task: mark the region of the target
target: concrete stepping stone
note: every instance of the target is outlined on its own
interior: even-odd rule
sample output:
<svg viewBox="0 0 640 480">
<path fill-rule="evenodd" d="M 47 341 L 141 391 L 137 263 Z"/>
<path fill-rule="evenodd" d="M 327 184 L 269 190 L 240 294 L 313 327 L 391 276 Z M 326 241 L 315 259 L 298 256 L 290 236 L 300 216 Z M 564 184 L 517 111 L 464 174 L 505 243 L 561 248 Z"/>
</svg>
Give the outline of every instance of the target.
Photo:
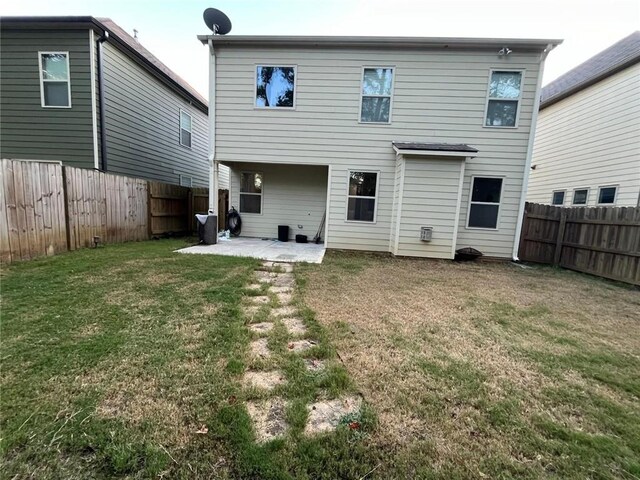
<svg viewBox="0 0 640 480">
<path fill-rule="evenodd" d="M 263 443 L 283 436 L 287 430 L 287 426 L 285 416 L 286 402 L 279 398 L 275 398 L 260 402 L 251 402 L 247 404 L 247 409 L 253 423 L 256 439 L 258 443 Z"/>
<path fill-rule="evenodd" d="M 267 261 L 262 263 L 262 268 L 268 271 L 276 271 L 280 272 L 289 273 L 293 272 L 293 265 L 289 263 Z"/>
<path fill-rule="evenodd" d="M 261 295 L 263 296 L 251 296 L 247 297 L 252 304 L 255 305 L 264 305 L 270 303 L 271 299 L 267 296 Z"/>
<path fill-rule="evenodd" d="M 300 340 L 296 341 L 289 342 L 287 347 L 290 352 L 297 353 L 303 352 L 311 348 L 316 345 L 316 342 L 308 340 Z"/>
<path fill-rule="evenodd" d="M 292 287 L 295 283 L 295 279 L 291 273 L 278 273 L 272 278 L 270 283 L 274 286 L 279 287 Z"/>
<path fill-rule="evenodd" d="M 272 292 L 277 294 L 280 293 L 292 293 L 292 287 L 285 286 L 281 287 L 275 286 L 270 286 L 269 289 Z"/>
<path fill-rule="evenodd" d="M 266 271 L 256 271 L 255 274 L 256 280 L 261 283 L 273 283 L 276 278 L 276 276 L 279 274 Z"/>
<path fill-rule="evenodd" d="M 305 359 L 304 362 L 306 370 L 312 373 L 318 373 L 325 370 L 326 368 L 326 362 L 322 360 L 314 359 Z"/>
<path fill-rule="evenodd" d="M 262 323 L 251 324 L 249 325 L 249 329 L 254 332 L 257 333 L 266 333 L 272 330 L 274 326 L 275 325 L 271 322 L 260 322 Z"/>
<path fill-rule="evenodd" d="M 243 311 L 244 315 L 250 318 L 252 318 L 260 311 L 261 307 L 260 305 L 246 305 L 244 306 L 243 307 Z"/>
<path fill-rule="evenodd" d="M 352 396 L 344 398 L 317 402 L 307 407 L 308 413 L 308 420 L 304 432 L 307 436 L 335 430 L 344 416 L 358 412 L 361 407 L 362 401 L 361 397 Z"/>
<path fill-rule="evenodd" d="M 279 304 L 284 306 L 290 304 L 294 295 L 290 292 L 278 292 L 280 293 L 276 293 L 276 294 Z"/>
<path fill-rule="evenodd" d="M 295 315 L 297 312 L 297 308 L 296 308 L 292 306 L 284 306 L 282 307 L 276 308 L 271 311 L 272 315 L 276 317 L 286 317 Z"/>
<path fill-rule="evenodd" d="M 259 371 L 249 371 L 244 374 L 243 381 L 244 385 L 248 387 L 252 387 L 269 391 L 274 389 L 277 386 L 284 384 L 287 381 L 281 371 L 271 371 L 267 372 Z"/>
<path fill-rule="evenodd" d="M 255 291 L 259 291 L 262 289 L 262 285 L 258 283 L 254 283 L 249 285 L 245 288 L 248 290 Z"/>
<path fill-rule="evenodd" d="M 266 338 L 261 338 L 250 343 L 250 350 L 253 358 L 269 358 L 271 355 L 271 351 L 268 347 L 267 340 Z"/>
<path fill-rule="evenodd" d="M 307 332 L 307 328 L 304 323 L 300 318 L 293 317 L 291 318 L 286 318 L 282 319 L 283 324 L 284 324 L 289 334 L 296 336 L 304 334 Z"/>
</svg>

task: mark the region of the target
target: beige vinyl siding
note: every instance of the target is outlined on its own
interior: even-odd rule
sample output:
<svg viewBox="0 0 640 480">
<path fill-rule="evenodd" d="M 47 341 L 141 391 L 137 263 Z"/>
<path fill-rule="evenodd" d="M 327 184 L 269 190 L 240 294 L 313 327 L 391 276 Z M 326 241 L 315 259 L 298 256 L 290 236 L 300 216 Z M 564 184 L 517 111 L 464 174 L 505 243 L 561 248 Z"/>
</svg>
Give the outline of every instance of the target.
<svg viewBox="0 0 640 480">
<path fill-rule="evenodd" d="M 58 160 L 75 167 L 94 168 L 94 153 L 91 98 L 91 79 L 89 30 L 66 30 L 8 29 L 3 26 L 0 30 L 1 53 L 0 58 L 0 152 L 3 158 L 42 160 Z M 42 108 L 38 51 L 69 52 L 69 76 L 71 84 L 71 108 Z"/>
<path fill-rule="evenodd" d="M 397 249 L 396 245 L 398 236 L 397 231 L 399 226 L 398 223 L 400 204 L 401 189 L 403 176 L 404 160 L 402 157 L 398 157 L 396 164 L 394 188 L 392 210 L 392 219 L 390 231 L 390 238 L 389 251 L 395 254 L 397 253 Z"/>
<path fill-rule="evenodd" d="M 427 141 L 471 144 L 480 150 L 478 157 L 469 161 L 465 179 L 466 189 L 471 175 L 483 173 L 508 176 L 509 188 L 505 191 L 504 212 L 499 231 L 478 233 L 459 231 L 464 242 L 488 254 L 504 257 L 511 257 L 539 65 L 539 55 L 513 53 L 502 60 L 493 52 L 474 52 L 462 50 L 333 48 L 258 48 L 224 46 L 217 48 L 216 145 L 217 158 L 222 161 L 265 162 L 331 165 L 331 193 L 329 212 L 329 247 L 334 248 L 390 251 L 396 163 L 391 141 Z M 491 68 L 524 69 L 524 86 L 517 129 L 483 128 L 488 80 Z M 359 124 L 359 114 L 362 68 L 364 66 L 391 66 L 395 68 L 391 125 Z M 296 109 L 254 109 L 255 68 L 257 64 L 297 65 Z M 346 221 L 347 174 L 350 169 L 376 170 L 380 173 L 376 223 L 355 223 Z M 463 203 L 460 223 L 466 222 L 466 207 Z"/>
<path fill-rule="evenodd" d="M 224 165 L 219 165 L 218 176 L 219 186 L 217 187 L 221 190 L 230 190 L 230 168 Z"/>
<path fill-rule="evenodd" d="M 640 186 L 640 64 L 636 64 L 542 110 L 539 115 L 532 163 L 536 168 L 530 173 L 527 201 L 550 204 L 553 190 L 566 190 L 564 206 L 571 206 L 573 189 L 589 188 L 588 206 L 596 206 L 599 186 L 618 185 L 616 206 L 634 206 L 639 203 Z"/>
<path fill-rule="evenodd" d="M 398 248 L 394 253 L 398 255 L 439 258 L 453 258 L 455 222 L 460 182 L 462 160 L 447 158 L 442 159 L 430 158 L 413 159 L 408 157 L 405 161 L 402 195 Z M 420 231 L 423 226 L 433 228 L 432 239 L 429 243 L 420 240 Z"/>
<path fill-rule="evenodd" d="M 112 172 L 177 184 L 181 175 L 192 177 L 194 187 L 208 187 L 208 116 L 179 96 L 110 43 L 104 43 L 104 71 L 108 159 L 107 170 Z M 180 108 L 192 117 L 192 148 L 180 145 Z"/>
<path fill-rule="evenodd" d="M 315 236 L 326 208 L 327 188 L 327 167 L 311 166 L 242 163 L 244 164 L 231 164 L 230 204 L 239 211 L 240 176 L 242 172 L 259 172 L 263 174 L 262 214 L 240 213 L 242 220 L 242 236 L 264 238 L 278 238 L 278 225 L 288 225 L 290 229 L 290 239 L 294 239 L 296 234 L 308 235 L 309 242 Z"/>
</svg>

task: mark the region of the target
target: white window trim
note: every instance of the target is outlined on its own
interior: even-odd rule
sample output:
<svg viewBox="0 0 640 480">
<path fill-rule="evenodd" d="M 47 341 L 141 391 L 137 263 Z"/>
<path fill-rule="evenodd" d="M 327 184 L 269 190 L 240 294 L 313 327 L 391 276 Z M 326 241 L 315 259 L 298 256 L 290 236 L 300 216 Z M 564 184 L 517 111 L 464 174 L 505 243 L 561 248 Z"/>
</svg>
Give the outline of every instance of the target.
<svg viewBox="0 0 640 480">
<path fill-rule="evenodd" d="M 345 212 L 345 223 L 367 224 L 369 225 L 377 223 L 377 215 L 379 194 L 380 172 L 379 170 L 351 169 L 347 170 L 347 176 Z M 350 195 L 349 191 L 351 172 L 372 173 L 376 174 L 376 195 L 372 196 Z M 369 199 L 374 199 L 374 215 L 372 221 L 360 220 L 351 220 L 348 218 L 349 208 L 348 206 L 350 198 Z"/>
<path fill-rule="evenodd" d="M 492 67 L 489 71 L 489 75 L 487 83 L 484 114 L 482 120 L 482 124 L 484 128 L 505 129 L 515 129 L 519 127 L 519 118 L 521 110 L 523 93 L 525 84 L 525 75 L 526 69 L 502 67 Z M 490 89 L 491 79 L 494 72 L 506 72 L 521 73 L 521 84 L 519 97 L 516 99 L 508 99 L 490 98 Z M 514 126 L 495 126 L 486 124 L 489 102 L 490 100 L 509 101 L 517 101 L 516 117 Z"/>
<path fill-rule="evenodd" d="M 193 187 L 193 177 L 188 175 L 179 174 L 179 182 L 180 186 Z M 185 185 L 182 181 L 186 179 L 188 179 L 188 185 Z"/>
<path fill-rule="evenodd" d="M 70 55 L 68 51 L 38 51 L 38 59 L 40 83 L 41 99 L 41 108 L 57 108 L 68 109 L 72 108 L 71 89 Z M 62 83 L 62 80 L 48 80 L 43 78 L 43 72 L 42 55 L 54 55 L 56 54 L 61 55 L 65 55 L 67 70 L 67 79 L 66 81 L 68 89 L 68 106 L 61 106 L 47 105 L 45 104 L 44 83 L 47 82 Z"/>
<path fill-rule="evenodd" d="M 192 149 L 193 141 L 193 116 L 188 112 L 180 108 L 179 111 L 179 144 L 185 148 Z M 190 118 L 191 128 L 189 131 L 185 127 L 184 130 L 189 132 L 190 134 L 191 145 L 187 145 L 182 142 L 182 129 L 183 131 L 182 122 L 182 116 L 183 114 L 188 116 Z"/>
<path fill-rule="evenodd" d="M 244 170 L 240 172 L 239 183 L 238 212 L 247 215 L 262 216 L 264 212 L 263 206 L 264 200 L 264 176 L 263 172 L 259 171 L 252 171 Z M 262 179 L 262 184 L 261 186 L 262 192 L 260 193 L 242 192 L 242 174 L 257 174 L 261 175 Z M 240 200 L 242 195 L 249 195 L 260 196 L 260 213 L 248 212 L 243 212 L 241 209 L 241 202 Z"/>
<path fill-rule="evenodd" d="M 295 111 L 297 107 L 297 91 L 298 89 L 297 84 L 298 76 L 297 65 L 279 64 L 260 64 L 258 63 L 254 65 L 253 72 L 254 79 L 253 106 L 255 110 L 278 110 Z M 269 67 L 290 68 L 294 68 L 294 82 L 293 103 L 293 107 L 275 106 L 257 106 L 257 67 Z"/>
<path fill-rule="evenodd" d="M 590 187 L 577 187 L 579 188 L 575 188 L 572 190 L 571 205 L 574 206 L 587 206 L 589 202 L 590 191 Z M 586 200 L 584 204 L 580 203 L 578 204 L 574 202 L 575 198 L 575 192 L 578 191 L 582 191 L 580 190 L 585 190 L 587 191 Z"/>
<path fill-rule="evenodd" d="M 553 190 L 552 192 L 552 196 L 550 204 L 553 206 L 564 206 L 564 205 L 566 201 L 566 196 L 567 190 L 565 189 L 561 189 L 557 190 Z M 561 192 L 564 194 L 563 197 L 563 202 L 560 204 L 554 204 L 553 202 L 555 194 Z"/>
<path fill-rule="evenodd" d="M 501 207 L 504 195 L 504 189 L 506 177 L 502 176 L 476 175 L 471 177 L 470 187 L 468 197 L 468 203 L 465 229 L 475 230 L 498 231 L 500 226 L 500 218 L 502 209 Z M 474 183 L 476 178 L 489 179 L 501 179 L 500 202 L 484 202 L 472 201 Z M 497 205 L 498 209 L 495 228 L 483 227 L 475 227 L 469 225 L 471 208 L 472 204 L 487 205 Z"/>
<path fill-rule="evenodd" d="M 384 66 L 380 65 L 363 65 L 361 70 L 360 87 L 359 96 L 360 96 L 358 112 L 358 123 L 365 125 L 390 125 L 392 121 L 393 103 L 395 84 L 396 65 L 388 65 Z M 392 71 L 391 90 L 390 95 L 364 95 L 363 92 L 365 69 L 391 69 Z M 362 121 L 362 105 L 364 96 L 379 98 L 390 98 L 389 113 L 389 122 L 374 122 Z"/>
<path fill-rule="evenodd" d="M 596 205 L 603 206 L 612 206 L 616 205 L 618 196 L 619 186 L 618 184 L 615 184 L 611 185 L 603 185 L 598 187 L 597 195 L 596 200 Z M 600 203 L 600 193 L 603 188 L 615 188 L 614 199 L 612 203 Z"/>
</svg>

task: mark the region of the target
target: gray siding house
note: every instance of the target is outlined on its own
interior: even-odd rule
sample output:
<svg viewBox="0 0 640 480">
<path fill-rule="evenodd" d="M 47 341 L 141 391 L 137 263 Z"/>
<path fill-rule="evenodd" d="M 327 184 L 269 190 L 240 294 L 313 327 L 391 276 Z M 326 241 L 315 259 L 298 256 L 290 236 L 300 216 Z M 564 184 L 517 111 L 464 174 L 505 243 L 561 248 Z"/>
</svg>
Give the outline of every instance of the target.
<svg viewBox="0 0 640 480">
<path fill-rule="evenodd" d="M 527 198 L 532 202 L 562 206 L 640 206 L 640 31 L 636 31 L 560 77 L 543 88 Z"/>
<path fill-rule="evenodd" d="M 327 248 L 379 251 L 404 256 L 453 258 L 457 248 L 475 247 L 489 257 L 510 258 L 516 256 L 523 213 L 544 58 L 560 41 L 554 40 L 360 37 L 284 37 L 200 35 L 199 39 L 210 49 L 210 129 L 216 134 L 212 145 L 215 162 L 230 167 L 230 202 L 242 215 L 242 236 L 276 238 L 278 225 L 289 225 L 291 238 L 298 233 L 313 237 L 326 213 L 326 226 L 322 236 Z"/>
<path fill-rule="evenodd" d="M 207 101 L 185 81 L 169 69 L 139 43 L 111 20 L 88 17 L 2 17 L 0 21 L 0 155 L 4 158 L 36 160 L 55 160 L 71 166 L 97 169 L 119 174 L 183 185 L 207 186 L 209 173 L 207 117 L 208 111 Z M 221 188 L 225 188 L 225 170 L 221 170 Z"/>
</svg>

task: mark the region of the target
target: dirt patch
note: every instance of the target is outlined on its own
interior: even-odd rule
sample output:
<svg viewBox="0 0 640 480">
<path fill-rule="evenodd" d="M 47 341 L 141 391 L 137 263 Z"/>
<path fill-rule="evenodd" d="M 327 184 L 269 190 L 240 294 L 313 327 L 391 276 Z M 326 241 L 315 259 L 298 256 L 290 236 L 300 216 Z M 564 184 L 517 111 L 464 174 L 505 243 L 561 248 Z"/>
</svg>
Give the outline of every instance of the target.
<svg viewBox="0 0 640 480">
<path fill-rule="evenodd" d="M 98 334 L 103 330 L 102 326 L 96 323 L 85 325 L 78 329 L 75 336 L 78 338 L 86 338 L 91 337 Z"/>
<path fill-rule="evenodd" d="M 260 358 L 265 359 L 271 357 L 272 352 L 268 347 L 268 343 L 266 338 L 261 338 L 250 343 L 250 353 L 253 358 Z"/>
<path fill-rule="evenodd" d="M 180 282 L 181 278 L 175 275 L 167 273 L 161 273 L 155 272 L 149 274 L 145 276 L 144 280 L 142 280 L 145 284 L 153 286 L 160 286 Z"/>
<path fill-rule="evenodd" d="M 247 403 L 247 410 L 253 422 L 257 442 L 262 443 L 269 441 L 282 436 L 287 432 L 287 426 L 285 416 L 286 402 L 280 398 L 276 398 L 261 402 Z"/>
<path fill-rule="evenodd" d="M 289 342 L 287 347 L 289 352 L 298 353 L 303 352 L 310 349 L 316 345 L 316 342 L 308 340 L 300 340 L 296 341 Z"/>
<path fill-rule="evenodd" d="M 283 385 L 286 381 L 284 375 L 279 371 L 270 371 L 266 372 L 260 371 L 247 371 L 243 378 L 243 384 L 248 387 L 252 387 L 265 390 L 273 390 L 276 386 Z"/>
<path fill-rule="evenodd" d="M 272 330 L 274 326 L 275 325 L 271 322 L 260 322 L 262 323 L 258 323 L 249 325 L 249 329 L 254 332 L 259 334 L 266 333 Z"/>
<path fill-rule="evenodd" d="M 290 335 L 297 336 L 306 334 L 307 329 L 303 321 L 299 318 L 292 317 L 294 318 L 286 318 L 282 319 L 282 322 L 285 326 L 287 330 Z"/>
<path fill-rule="evenodd" d="M 348 415 L 355 414 L 360 410 L 362 403 L 362 398 L 353 396 L 340 399 L 321 401 L 308 406 L 308 417 L 307 424 L 304 431 L 305 435 L 313 435 L 334 430 L 339 424 L 342 418 Z"/>
</svg>

